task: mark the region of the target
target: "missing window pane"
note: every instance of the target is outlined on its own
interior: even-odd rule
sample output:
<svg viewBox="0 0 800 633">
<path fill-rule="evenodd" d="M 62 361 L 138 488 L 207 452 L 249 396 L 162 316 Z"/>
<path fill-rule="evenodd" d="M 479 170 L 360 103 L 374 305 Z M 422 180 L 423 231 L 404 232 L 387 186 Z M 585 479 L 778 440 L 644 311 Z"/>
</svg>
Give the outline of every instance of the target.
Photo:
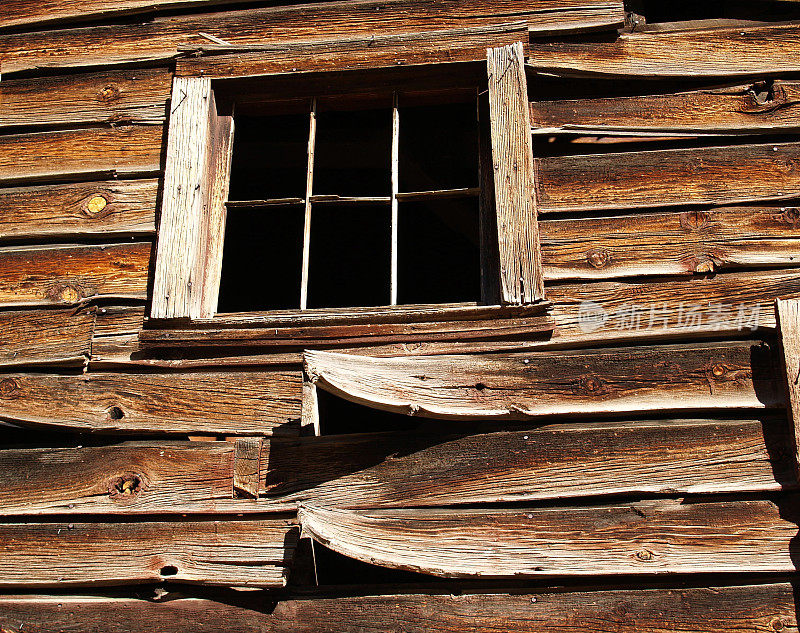
<svg viewBox="0 0 800 633">
<path fill-rule="evenodd" d="M 305 197 L 309 125 L 309 113 L 264 117 L 236 117 L 229 200 L 262 200 L 280 198 L 301 198 Z"/>
<path fill-rule="evenodd" d="M 390 226 L 391 214 L 389 205 L 359 204 L 342 205 L 318 204 L 313 207 L 311 219 L 311 239 L 309 265 L 308 308 L 370 306 L 385 305 L 389 303 L 390 250 L 391 230 Z"/>
<path fill-rule="evenodd" d="M 229 209 L 227 216 L 218 312 L 236 312 L 299 308 L 304 213 L 302 207 L 271 207 L 259 209 Z"/>
<path fill-rule="evenodd" d="M 478 198 L 464 198 L 417 202 L 400 202 L 398 214 L 398 304 L 463 302 L 480 301 L 480 266 L 479 255 Z"/>
</svg>

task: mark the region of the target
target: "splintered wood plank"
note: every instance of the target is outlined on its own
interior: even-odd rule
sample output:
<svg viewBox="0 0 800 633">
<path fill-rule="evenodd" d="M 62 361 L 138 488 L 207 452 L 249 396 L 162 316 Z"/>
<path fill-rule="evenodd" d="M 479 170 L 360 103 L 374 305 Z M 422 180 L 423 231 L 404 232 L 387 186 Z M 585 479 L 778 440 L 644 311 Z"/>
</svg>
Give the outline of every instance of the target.
<svg viewBox="0 0 800 633">
<path fill-rule="evenodd" d="M 240 604 L 196 598 L 178 598 L 156 601 L 143 599 L 90 596 L 70 596 L 12 595 L 0 596 L 0 625 L 11 631 L 18 632 L 23 625 L 42 633 L 64 633 L 78 625 L 85 630 L 100 630 L 110 633 L 183 633 L 188 629 L 202 633 L 287 633 L 293 631 L 314 631 L 318 633 L 398 633 L 398 614 L 402 614 L 402 630 L 471 631 L 478 633 L 496 633 L 499 628 L 510 633 L 669 633 L 739 633 L 744 630 L 790 630 L 797 625 L 794 589 L 790 583 L 724 587 L 631 589 L 568 591 L 537 590 L 528 592 L 505 590 L 501 593 L 415 594 L 335 597 L 316 596 L 312 599 L 281 600 L 267 613 L 250 603 Z"/>
<path fill-rule="evenodd" d="M 113 523 L 34 523 L 0 524 L 0 545 L 4 552 L 0 565 L 0 587 L 57 587 L 127 584 L 171 581 L 216 585 L 284 587 L 298 532 L 291 520 L 276 518 L 268 520 L 247 520 Z"/>
<path fill-rule="evenodd" d="M 530 131 L 530 120 L 524 64 L 524 50 L 521 42 L 508 46 L 488 49 L 489 105 L 495 200 L 499 249 L 501 297 L 503 303 L 514 304 L 532 303 L 544 299 L 544 286 L 538 228 L 538 197 Z"/>
<path fill-rule="evenodd" d="M 671 94 L 544 101 L 535 101 L 530 104 L 532 125 L 535 132 L 556 132 L 596 134 L 607 134 L 616 132 L 653 134 L 658 133 L 736 133 L 794 131 L 800 128 L 800 82 L 776 81 L 770 87 L 765 83 L 714 88 Z"/>
<path fill-rule="evenodd" d="M 321 33 L 330 42 L 345 37 L 405 33 L 502 24 L 517 21 L 525 21 L 531 32 L 545 34 L 619 28 L 624 20 L 623 4 L 616 0 L 532 0 L 521 5 L 514 0 L 352 0 L 265 7 L 226 12 L 160 17 L 139 23 L 56 30 L 0 36 L 0 54 L 3 58 L 3 73 L 54 67 L 102 65 L 172 59 L 179 48 L 209 44 L 199 33 L 207 33 L 234 45 L 259 45 L 267 41 L 300 41 L 306 39 L 319 39 Z"/>
<path fill-rule="evenodd" d="M 526 578 L 541 576 L 586 576 L 619 574 L 795 572 L 797 524 L 793 521 L 800 498 L 789 494 L 777 504 L 766 500 L 699 503 L 664 500 L 632 502 L 625 505 L 501 510 L 425 509 L 349 510 L 307 505 L 301 507 L 298 516 L 304 532 L 339 553 L 363 562 L 446 577 L 493 577 Z"/>
<path fill-rule="evenodd" d="M 102 235 L 155 235 L 155 210 L 158 191 L 158 181 L 154 179 L 140 180 L 119 180 L 0 189 L 0 238 L 26 239 Z"/>
<path fill-rule="evenodd" d="M 775 408 L 783 405 L 773 350 L 765 342 L 740 342 L 589 350 L 584 352 L 538 352 L 474 355 L 414 356 L 391 358 L 378 358 L 322 351 L 308 351 L 303 354 L 306 373 L 317 386 L 356 403 L 392 412 L 442 419 L 524 419 L 546 415 L 728 408 Z"/>
<path fill-rule="evenodd" d="M 234 462 L 233 469 L 233 492 L 235 496 L 258 498 L 260 487 L 260 459 L 262 443 L 262 438 L 258 437 L 252 438 L 239 438 L 235 440 Z"/>
<path fill-rule="evenodd" d="M 0 127 L 12 126 L 54 125 L 98 123 L 122 123 L 161 124 L 165 121 L 167 100 L 170 94 L 172 72 L 165 68 L 122 70 L 97 73 L 44 77 L 33 79 L 4 79 L 0 88 Z"/>
<path fill-rule="evenodd" d="M 214 78 L 242 77 L 313 71 L 340 71 L 444 63 L 479 61 L 485 59 L 487 47 L 509 44 L 528 39 L 528 26 L 524 21 L 513 24 L 439 31 L 368 36 L 327 41 L 321 46 L 319 41 L 279 44 L 258 45 L 257 50 L 200 45 L 204 55 L 182 58 L 177 61 L 175 73 L 179 76 L 200 76 Z"/>
<path fill-rule="evenodd" d="M 148 175 L 158 173 L 161 167 L 161 158 L 163 130 L 161 126 L 126 126 L 111 128 L 96 128 L 62 131 L 53 131 L 0 136 L 0 185 L 44 181 L 54 181 L 92 177 L 105 177 L 113 175 Z"/>
<path fill-rule="evenodd" d="M 664 275 L 710 273 L 722 270 L 771 266 L 800 266 L 800 212 L 794 207 L 725 207 L 716 209 L 629 215 L 594 218 L 541 220 L 539 224 L 545 280 L 580 279 L 601 279 L 642 275 Z"/>
<path fill-rule="evenodd" d="M 781 350 L 783 355 L 783 362 L 786 396 L 787 394 L 786 407 L 793 432 L 790 444 L 792 445 L 795 459 L 795 467 L 800 470 L 800 388 L 797 383 L 800 378 L 800 302 L 796 299 L 777 299 L 776 304 L 776 316 Z"/>
<path fill-rule="evenodd" d="M 800 71 L 800 23 L 685 30 L 625 33 L 613 41 L 601 42 L 570 42 L 536 41 L 532 44 L 529 64 L 537 70 L 567 75 L 599 75 L 619 77 L 632 76 L 648 78 L 709 76 L 714 77 L 736 77 L 790 73 Z"/>
<path fill-rule="evenodd" d="M 18 423 L 109 433 L 155 432 L 184 434 L 192 432 L 237 435 L 268 435 L 278 430 L 285 433 L 295 433 L 300 417 L 302 378 L 299 371 L 244 371 L 238 372 L 158 373 L 131 373 L 91 372 L 79 375 L 35 374 L 6 374 L 0 381 L 0 418 Z"/>
<path fill-rule="evenodd" d="M 271 495 L 296 489 L 281 501 L 348 508 L 436 506 L 561 499 L 606 495 L 689 494 L 778 491 L 797 487 L 791 455 L 784 449 L 791 437 L 782 418 L 766 421 L 715 421 L 711 420 L 639 421 L 628 423 L 572 423 L 532 430 L 453 436 L 426 434 L 361 434 L 354 436 L 305 437 L 282 441 L 276 438 L 264 450 L 264 477 Z"/>
<path fill-rule="evenodd" d="M 69 514 L 110 515 L 212 513 L 244 513 L 265 512 L 271 509 L 269 503 L 233 498 L 235 471 L 235 444 L 231 442 L 161 441 L 128 442 L 111 445 L 62 448 L 7 448 L 0 452 L 0 516 Z"/>
<path fill-rule="evenodd" d="M 7 367 L 32 365 L 69 366 L 83 366 L 89 358 L 95 317 L 93 313 L 85 311 L 76 313 L 72 310 L 43 310 L 41 311 L 0 311 L 0 367 Z"/>
<path fill-rule="evenodd" d="M 800 143 L 779 143 L 736 146 L 663 150 L 540 158 L 536 159 L 540 212 L 638 208 L 693 204 L 722 204 L 791 198 L 800 195 Z"/>
<path fill-rule="evenodd" d="M 203 78 L 175 78 L 173 85 L 167 152 L 170 157 L 165 169 L 151 312 L 153 318 L 210 317 L 216 312 L 226 211 L 224 202 L 227 198 L 232 145 L 233 117 L 218 115 L 210 80 Z"/>
<path fill-rule="evenodd" d="M 108 298 L 146 299 L 148 268 L 152 246 L 150 242 L 124 244 L 26 247 L 10 247 L 0 248 L 0 306 L 72 305 L 81 303 L 89 299 Z"/>
</svg>

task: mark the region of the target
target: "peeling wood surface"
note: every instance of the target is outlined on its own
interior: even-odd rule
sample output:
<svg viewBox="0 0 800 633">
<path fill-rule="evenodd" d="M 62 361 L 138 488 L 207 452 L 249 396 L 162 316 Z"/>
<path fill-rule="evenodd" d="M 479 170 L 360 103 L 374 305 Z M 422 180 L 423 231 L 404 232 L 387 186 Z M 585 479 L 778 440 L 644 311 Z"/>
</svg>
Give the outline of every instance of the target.
<svg viewBox="0 0 800 633">
<path fill-rule="evenodd" d="M 641 275 L 663 275 L 711 273 L 727 269 L 770 267 L 794 267 L 800 265 L 800 210 L 794 207 L 727 207 L 714 209 L 629 215 L 594 218 L 541 220 L 539 224 L 545 280 L 580 279 L 602 279 Z"/>
<path fill-rule="evenodd" d="M 19 373 L 4 375 L 0 381 L 0 418 L 17 423 L 105 433 L 201 433 L 243 435 L 295 434 L 299 425 L 301 401 L 302 378 L 299 371 L 135 373 L 91 372 L 79 375 Z"/>
<path fill-rule="evenodd" d="M 576 423 L 548 426 L 538 429 L 457 436 L 446 436 L 420 433 L 396 434 L 382 433 L 272 441 L 264 450 L 264 477 L 271 495 L 294 489 L 299 491 L 281 500 L 344 508 L 439 506 L 577 498 L 602 495 L 693 494 L 748 492 L 773 492 L 796 487 L 791 453 L 786 446 L 791 437 L 784 418 L 759 421 L 678 420 L 669 422 L 640 420 L 629 423 Z"/>
<path fill-rule="evenodd" d="M 606 349 L 569 352 L 538 352 L 455 356 L 376 358 L 322 351 L 306 351 L 303 356 L 306 373 L 317 386 L 354 402 L 387 411 L 443 419 L 524 419 L 546 415 L 633 412 L 725 408 L 773 408 L 782 406 L 783 398 L 778 387 L 774 352 L 765 342 L 741 342 Z"/>
<path fill-rule="evenodd" d="M 663 78 L 668 77 L 740 77 L 777 74 L 782 75 L 800 70 L 800 61 L 796 53 L 800 40 L 800 23 L 654 32 L 624 33 L 615 40 L 600 43 L 590 42 L 537 41 L 532 44 L 529 64 L 537 70 L 572 76 L 599 75 L 617 77 Z"/>
<path fill-rule="evenodd" d="M 10 247 L 0 248 L 0 306 L 75 305 L 90 299 L 106 298 L 147 299 L 147 277 L 152 245 L 149 241 L 123 244 L 21 247 Z"/>
<path fill-rule="evenodd" d="M 96 179 L 116 175 L 155 175 L 161 168 L 162 139 L 163 133 L 161 126 L 125 126 L 114 128 L 95 128 L 61 131 L 53 131 L 0 136 L 0 184 L 18 184 L 92 178 Z"/>
<path fill-rule="evenodd" d="M 642 501 L 615 506 L 548 508 L 525 508 L 510 510 L 423 509 L 347 510 L 307 505 L 300 508 L 299 519 L 305 533 L 343 555 L 377 565 L 447 577 L 525 577 L 552 576 L 718 572 L 794 572 L 797 552 L 797 496 L 787 494 L 778 504 L 768 501 L 736 501 L 712 503 L 696 503 L 667 500 Z"/>
<path fill-rule="evenodd" d="M 535 101 L 530 104 L 533 132 L 592 133 L 608 134 L 617 132 L 636 133 L 732 133 L 796 131 L 800 128 L 800 82 L 778 80 L 770 87 L 763 83 L 699 90 L 679 93 L 636 96 Z"/>
<path fill-rule="evenodd" d="M 89 311 L 75 312 L 71 310 L 42 310 L 40 311 L 0 311 L 0 367 L 10 367 L 32 365 L 66 366 L 81 367 L 88 361 L 90 355 L 95 315 Z"/>
<path fill-rule="evenodd" d="M 221 585 L 283 587 L 298 533 L 291 520 L 278 518 L 269 520 L 240 521 L 148 522 L 122 523 L 0 523 L 0 545 L 4 552 L 0 565 L 0 587 L 59 587 L 147 583 L 167 581 Z"/>
<path fill-rule="evenodd" d="M 794 451 L 795 467 L 800 473 L 800 388 L 797 383 L 800 376 L 800 302 L 796 299 L 777 299 L 775 306 L 779 341 L 782 354 L 784 383 L 787 400 L 786 406 L 790 424 L 793 432 L 787 443 Z"/>
<path fill-rule="evenodd" d="M 777 143 L 705 148 L 673 149 L 607 154 L 536 158 L 541 212 L 634 208 L 694 204 L 716 204 L 785 199 L 800 195 L 800 143 Z"/>
<path fill-rule="evenodd" d="M 76 74 L 28 79 L 4 79 L 0 88 L 0 127 L 111 123 L 163 124 L 166 117 L 166 102 L 169 97 L 172 75 L 171 71 L 165 68 L 123 70 L 86 74 Z"/>
<path fill-rule="evenodd" d="M 754 585 L 676 588 L 551 591 L 449 594 L 414 594 L 337 597 L 316 596 L 312 599 L 282 599 L 266 614 L 259 600 L 235 602 L 173 596 L 158 602 L 143 599 L 79 596 L 6 595 L 0 597 L 0 625 L 15 633 L 23 624 L 42 633 L 100 629 L 109 633 L 182 633 L 188 628 L 199 633 L 215 633 L 221 629 L 231 633 L 360 633 L 366 629 L 378 633 L 404 633 L 425 629 L 454 633 L 468 630 L 477 633 L 496 633 L 499 627 L 511 633 L 638 633 L 645 630 L 654 633 L 709 633 L 739 633 L 743 630 L 790 630 L 797 626 L 793 585 L 786 583 Z"/>
<path fill-rule="evenodd" d="M 235 45 L 263 44 L 267 40 L 273 42 L 319 39 L 321 34 L 329 40 L 361 34 L 365 36 L 503 24 L 520 20 L 525 21 L 532 32 L 543 34 L 615 29 L 625 21 L 622 2 L 610 0 L 533 0 L 522 7 L 513 0 L 388 0 L 356 0 L 344 2 L 330 2 L 267 7 L 198 15 L 161 17 L 138 23 L 66 29 L 0 36 L 0 54 L 3 58 L 3 73 L 70 66 L 91 66 L 173 59 L 178 48 L 209 44 L 199 33 L 204 32 Z"/>
<path fill-rule="evenodd" d="M 0 189 L 0 239 L 68 238 L 77 236 L 112 235 L 155 235 L 155 210 L 158 191 L 158 181 L 154 179 L 140 180 L 116 180 Z"/>
</svg>

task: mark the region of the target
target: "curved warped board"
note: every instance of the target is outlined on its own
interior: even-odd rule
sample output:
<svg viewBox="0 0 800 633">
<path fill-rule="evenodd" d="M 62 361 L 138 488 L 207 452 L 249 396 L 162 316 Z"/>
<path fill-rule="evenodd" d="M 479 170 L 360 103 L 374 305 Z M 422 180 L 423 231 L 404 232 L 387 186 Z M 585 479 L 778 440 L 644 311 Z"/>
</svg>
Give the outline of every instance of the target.
<svg viewBox="0 0 800 633">
<path fill-rule="evenodd" d="M 686 504 L 673 500 L 644 501 L 615 506 L 486 510 L 431 509 L 347 510 L 305 505 L 300 508 L 299 517 L 303 533 L 341 554 L 368 563 L 444 577 L 482 577 L 590 576 L 595 575 L 723 572 L 794 572 L 795 567 L 797 524 L 784 516 L 796 517 L 798 497 L 790 495 L 777 504 L 765 500 Z"/>
<path fill-rule="evenodd" d="M 392 412 L 442 419 L 525 419 L 546 415 L 632 412 L 641 411 L 733 408 L 770 408 L 783 406 L 784 397 L 779 386 L 779 372 L 772 349 L 763 342 L 739 341 L 728 343 L 658 346 L 574 351 L 380 358 L 323 351 L 305 351 L 304 367 L 311 380 L 324 389 L 353 402 Z"/>
</svg>

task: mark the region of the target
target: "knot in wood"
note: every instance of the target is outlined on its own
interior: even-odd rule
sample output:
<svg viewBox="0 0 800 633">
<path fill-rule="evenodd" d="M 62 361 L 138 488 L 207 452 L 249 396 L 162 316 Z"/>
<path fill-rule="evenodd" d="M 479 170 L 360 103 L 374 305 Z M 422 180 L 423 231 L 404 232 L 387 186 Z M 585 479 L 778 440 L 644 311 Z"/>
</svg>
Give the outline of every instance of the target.
<svg viewBox="0 0 800 633">
<path fill-rule="evenodd" d="M 109 497 L 116 502 L 122 502 L 131 501 L 138 497 L 146 488 L 144 479 L 140 474 L 128 472 L 115 477 L 110 480 L 108 487 Z"/>
<path fill-rule="evenodd" d="M 15 396 L 19 391 L 19 383 L 15 379 L 11 378 L 4 378 L 0 383 L 0 397 L 5 398 L 9 398 Z"/>
<path fill-rule="evenodd" d="M 98 94 L 100 100 L 106 103 L 119 99 L 121 95 L 121 91 L 117 85 L 113 84 L 108 84 L 101 89 Z"/>
<path fill-rule="evenodd" d="M 62 303 L 73 304 L 79 302 L 82 296 L 80 291 L 76 287 L 69 285 L 64 285 L 57 288 L 53 293 L 53 298 Z"/>
<path fill-rule="evenodd" d="M 800 210 L 796 207 L 787 207 L 781 209 L 781 213 L 778 217 L 780 221 L 784 222 L 793 226 L 797 224 L 800 219 Z"/>
<path fill-rule="evenodd" d="M 713 273 L 715 270 L 715 264 L 713 260 L 709 259 L 699 259 L 694 262 L 693 268 L 694 272 L 704 274 Z"/>
<path fill-rule="evenodd" d="M 600 269 L 606 267 L 611 260 L 610 253 L 606 250 L 592 250 L 587 253 L 587 261 L 593 268 Z"/>
<path fill-rule="evenodd" d="M 579 391 L 592 395 L 606 394 L 607 390 L 603 382 L 595 376 L 591 375 L 587 375 L 585 376 L 581 376 L 579 380 Z"/>
<path fill-rule="evenodd" d="M 653 553 L 647 549 L 643 549 L 636 552 L 635 555 L 636 559 L 645 562 L 652 561 L 654 557 Z"/>
<path fill-rule="evenodd" d="M 770 627 L 775 631 L 780 631 L 784 630 L 786 625 L 780 617 L 774 617 L 770 622 Z"/>
<path fill-rule="evenodd" d="M 728 370 L 724 365 L 718 363 L 713 365 L 711 369 L 711 372 L 714 377 L 719 378 L 725 376 Z"/>
<path fill-rule="evenodd" d="M 708 226 L 711 217 L 709 213 L 701 211 L 691 211 L 682 213 L 680 214 L 680 224 L 683 229 L 690 231 L 696 231 L 701 230 Z"/>
<path fill-rule="evenodd" d="M 89 197 L 84 208 L 86 214 L 91 217 L 97 216 L 106 209 L 108 202 L 106 197 L 98 193 Z"/>
</svg>

